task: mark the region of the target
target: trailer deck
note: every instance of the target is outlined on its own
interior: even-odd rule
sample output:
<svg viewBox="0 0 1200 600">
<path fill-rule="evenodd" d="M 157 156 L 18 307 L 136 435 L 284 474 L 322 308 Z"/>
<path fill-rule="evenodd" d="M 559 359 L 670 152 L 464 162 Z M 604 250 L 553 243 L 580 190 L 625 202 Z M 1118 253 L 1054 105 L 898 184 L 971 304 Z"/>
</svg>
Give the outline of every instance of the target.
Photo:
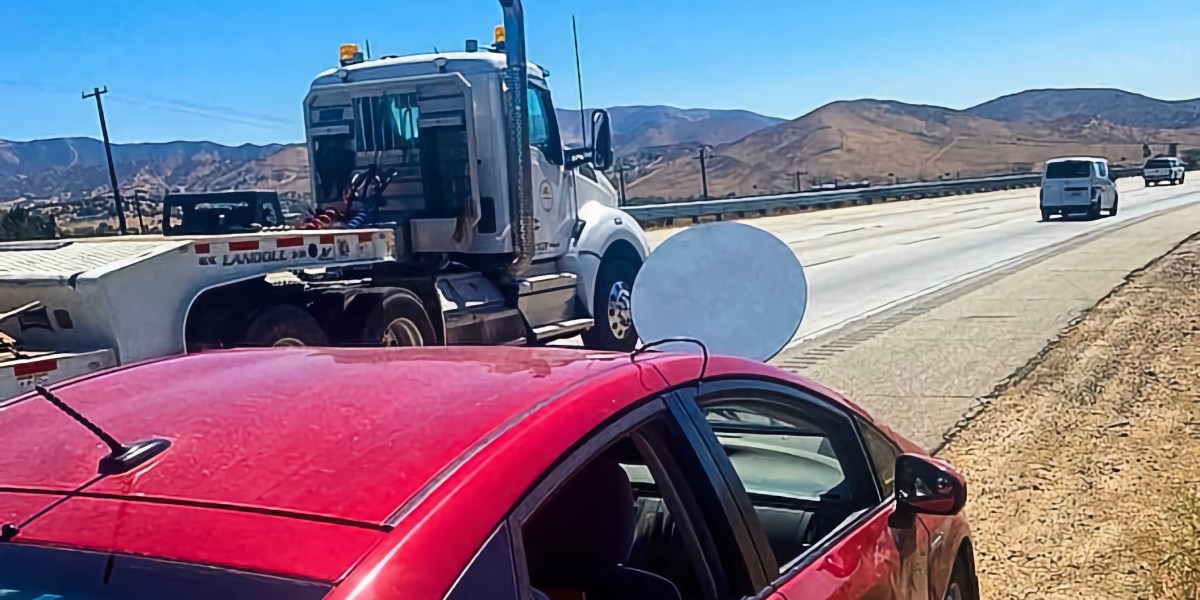
<svg viewBox="0 0 1200 600">
<path fill-rule="evenodd" d="M 351 230 L 290 230 L 249 234 L 185 237 L 139 236 L 0 243 L 0 312 L 9 311 L 0 320 L 0 401 L 32 389 L 32 385 L 52 383 L 105 368 L 185 352 L 185 327 L 194 301 L 207 290 L 282 273 L 300 273 L 371 265 L 394 260 L 395 237 L 389 229 L 359 229 Z"/>
</svg>

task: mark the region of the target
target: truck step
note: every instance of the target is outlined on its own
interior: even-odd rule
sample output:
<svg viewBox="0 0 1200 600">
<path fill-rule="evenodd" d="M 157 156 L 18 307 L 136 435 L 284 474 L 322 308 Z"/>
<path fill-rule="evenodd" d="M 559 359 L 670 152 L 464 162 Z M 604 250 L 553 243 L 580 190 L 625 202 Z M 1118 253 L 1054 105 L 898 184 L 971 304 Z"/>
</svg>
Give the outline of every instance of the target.
<svg viewBox="0 0 1200 600">
<path fill-rule="evenodd" d="M 489 306 L 481 309 L 456 311 L 452 313 L 444 313 L 447 345 L 473 345 L 477 344 L 512 345 L 522 345 L 526 343 L 525 322 L 518 309 L 501 306 Z"/>
<path fill-rule="evenodd" d="M 578 277 L 575 273 L 563 272 L 530 276 L 516 280 L 520 295 L 532 294 L 575 287 L 578 281 Z"/>
<path fill-rule="evenodd" d="M 590 318 L 584 318 L 580 319 L 573 319 L 556 323 L 549 324 L 532 329 L 535 335 L 538 340 L 564 337 L 567 335 L 581 332 L 589 328 L 594 321 Z"/>
<path fill-rule="evenodd" d="M 532 275 L 517 279 L 515 283 L 518 291 L 518 306 L 530 326 L 535 332 L 542 327 L 564 323 L 579 317 L 579 308 L 576 299 L 578 276 L 574 273 L 563 272 Z"/>
</svg>

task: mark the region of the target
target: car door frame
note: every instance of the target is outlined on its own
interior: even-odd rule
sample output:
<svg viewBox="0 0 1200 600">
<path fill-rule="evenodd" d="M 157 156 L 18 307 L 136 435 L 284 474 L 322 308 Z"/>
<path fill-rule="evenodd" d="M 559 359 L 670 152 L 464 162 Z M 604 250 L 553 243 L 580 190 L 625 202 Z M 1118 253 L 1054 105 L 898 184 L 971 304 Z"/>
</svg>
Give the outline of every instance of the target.
<svg viewBox="0 0 1200 600">
<path fill-rule="evenodd" d="M 535 153 L 536 164 L 531 166 L 534 175 L 535 233 L 535 250 L 535 260 L 544 260 L 556 257 L 567 251 L 567 244 L 563 243 L 574 224 L 574 219 L 568 214 L 571 209 L 569 199 L 573 197 L 575 181 L 566 165 L 566 150 L 559 126 L 551 92 L 547 84 L 540 79 L 531 79 L 528 86 L 529 102 L 536 97 L 545 118 L 546 133 L 553 147 L 553 154 L 548 154 L 541 148 L 531 142 L 531 152 Z M 553 204 L 552 208 L 547 209 L 542 205 L 544 193 L 548 191 Z M 547 174 L 553 172 L 553 177 Z M 542 189 L 546 185 L 548 190 Z"/>
<path fill-rule="evenodd" d="M 693 426 L 707 433 L 708 458 L 716 464 L 740 517 L 739 524 L 747 529 L 745 536 L 756 541 L 754 547 L 759 558 L 757 569 L 769 582 L 752 597 L 756 600 L 769 598 L 807 568 L 813 565 L 857 529 L 880 517 L 880 513 L 890 510 L 895 515 L 895 497 L 885 497 L 867 448 L 853 412 L 811 390 L 782 382 L 751 377 L 733 377 L 705 381 L 698 391 L 688 390 L 683 392 L 688 404 L 682 407 Z M 756 392 L 779 396 L 799 405 L 808 407 L 836 420 L 839 426 L 852 433 L 853 447 L 842 447 L 855 456 L 849 470 L 855 478 L 855 489 L 860 493 L 868 493 L 863 506 L 804 553 L 772 572 L 770 568 L 775 561 L 764 531 L 758 524 L 757 516 L 740 479 L 709 426 L 700 405 L 713 396 L 730 392 Z M 771 558 L 765 561 L 761 559 L 764 549 Z"/>
<path fill-rule="evenodd" d="M 669 391 L 654 395 L 588 433 L 575 448 L 550 467 L 510 511 L 501 524 L 509 530 L 519 593 L 528 598 L 531 590 L 521 527 L 542 504 L 551 495 L 586 462 L 596 456 L 618 439 L 659 417 L 680 439 L 674 441 L 681 446 L 678 451 L 686 453 L 700 462 L 703 477 L 697 482 L 695 474 L 683 476 L 691 486 L 686 492 L 693 502 L 717 502 L 723 508 L 729 506 L 722 494 L 724 485 L 722 476 L 709 461 L 710 457 L 704 445 L 697 446 L 698 439 L 688 431 L 688 423 L 679 420 L 676 405 L 680 402 L 677 393 Z M 675 515 L 687 544 L 695 546 L 688 551 L 698 553 L 711 578 L 707 582 L 719 588 L 719 579 L 729 580 L 729 573 L 724 572 L 728 562 L 714 556 L 699 537 L 701 529 L 709 530 L 712 523 L 686 511 L 684 515 Z M 753 575 L 757 558 L 751 554 L 751 548 L 738 545 L 732 550 L 741 555 L 741 564 L 749 572 L 752 583 L 757 586 L 758 582 Z M 739 531 L 740 524 L 731 522 L 727 525 L 735 532 Z M 666 488 L 670 488 L 678 482 L 668 479 Z M 668 490 L 664 488 L 661 492 L 665 502 Z"/>
</svg>

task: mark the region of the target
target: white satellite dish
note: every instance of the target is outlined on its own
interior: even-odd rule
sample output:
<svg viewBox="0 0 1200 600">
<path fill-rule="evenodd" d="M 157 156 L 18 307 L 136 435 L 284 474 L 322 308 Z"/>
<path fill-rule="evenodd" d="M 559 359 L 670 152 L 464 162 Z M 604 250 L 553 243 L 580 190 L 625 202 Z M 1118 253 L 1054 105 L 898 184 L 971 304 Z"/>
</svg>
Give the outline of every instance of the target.
<svg viewBox="0 0 1200 600">
<path fill-rule="evenodd" d="M 651 253 L 639 272 L 632 293 L 632 318 L 640 338 L 646 343 L 675 338 L 690 338 L 702 342 L 711 354 L 733 356 L 764 362 L 784 349 L 798 331 L 806 310 L 808 287 L 803 267 L 794 253 L 783 241 L 765 230 L 735 222 L 719 222 L 692 227 L 669 238 Z M 694 344 L 671 342 L 657 346 L 664 351 L 698 352 Z"/>
</svg>

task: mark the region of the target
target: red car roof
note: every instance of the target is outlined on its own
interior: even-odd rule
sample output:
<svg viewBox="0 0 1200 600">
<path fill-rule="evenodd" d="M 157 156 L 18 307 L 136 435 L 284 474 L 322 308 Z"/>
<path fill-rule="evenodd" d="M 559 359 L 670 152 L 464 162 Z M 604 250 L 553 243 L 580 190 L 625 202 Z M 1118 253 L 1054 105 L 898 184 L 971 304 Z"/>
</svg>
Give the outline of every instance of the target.
<svg viewBox="0 0 1200 600">
<path fill-rule="evenodd" d="M 106 478 L 87 488 L 88 496 L 170 501 L 171 505 L 238 509 L 244 514 L 289 517 L 361 529 L 363 525 L 378 526 L 437 475 L 490 434 L 518 420 L 539 403 L 596 374 L 630 365 L 630 357 L 554 349 L 459 348 L 406 350 L 350 349 L 245 350 L 192 355 L 110 372 L 59 387 L 54 391 L 61 399 L 124 442 L 164 436 L 173 446 L 147 466 L 127 475 Z M 98 461 L 108 450 L 85 429 L 36 396 L 24 396 L 0 408 L 0 494 L 0 506 L 29 505 L 29 494 L 70 491 L 95 477 Z M 73 545 L 81 535 L 71 533 L 70 518 L 55 532 L 45 530 L 71 511 L 97 512 L 74 499 L 36 523 L 51 541 Z M 262 526 L 288 533 L 297 526 L 286 519 L 262 519 Z M 11 522 L 21 516 L 0 511 Z M 21 539 L 29 539 L 36 530 L 31 528 Z"/>
<path fill-rule="evenodd" d="M 376 546 L 391 527 L 417 527 L 388 517 L 401 513 L 428 514 L 432 490 L 449 479 L 451 489 L 472 472 L 498 478 L 519 463 L 531 479 L 590 429 L 634 401 L 699 375 L 699 357 L 649 354 L 632 362 L 629 356 L 564 349 L 475 348 L 381 349 L 324 349 L 242 350 L 185 356 L 106 373 L 58 387 L 55 392 L 64 401 L 124 442 L 160 436 L 172 441 L 171 449 L 132 473 L 104 478 L 27 526 L 15 540 L 141 554 L 336 581 Z M 25 396 L 0 407 L 0 521 L 17 522 L 96 478 L 97 463 L 108 450 L 79 425 L 36 396 Z M 764 365 L 715 357 L 707 368 L 711 376 L 733 373 L 791 379 L 814 390 L 820 387 Z M 480 527 L 493 525 L 506 507 L 490 507 L 476 515 Z M 509 481 L 505 493 L 519 494 L 527 482 Z M 449 549 L 444 537 L 433 547 Z"/>
<path fill-rule="evenodd" d="M 89 378 L 56 390 L 57 396 L 122 441 L 165 436 L 173 445 L 152 468 L 139 471 L 135 477 L 111 477 L 90 488 L 89 492 L 150 496 L 273 509 L 332 519 L 379 525 L 438 472 L 491 431 L 516 418 L 542 400 L 601 371 L 629 364 L 629 358 L 609 355 L 593 358 L 578 352 L 551 349 L 500 353 L 493 348 L 389 352 L 376 349 L 312 349 L 292 351 L 238 351 L 192 355 Z M 0 412 L 0 486 L 70 490 L 93 476 L 106 449 L 83 428 L 34 395 L 28 396 Z M 366 498 L 345 493 L 347 489 L 378 490 Z"/>
</svg>

